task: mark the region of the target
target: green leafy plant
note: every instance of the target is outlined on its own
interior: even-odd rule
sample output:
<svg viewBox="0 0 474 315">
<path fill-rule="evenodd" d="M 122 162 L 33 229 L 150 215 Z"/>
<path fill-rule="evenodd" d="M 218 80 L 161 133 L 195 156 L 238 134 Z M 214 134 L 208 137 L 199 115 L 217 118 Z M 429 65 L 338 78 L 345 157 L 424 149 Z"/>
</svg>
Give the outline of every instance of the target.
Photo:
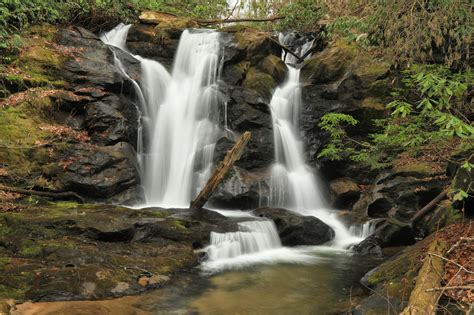
<svg viewBox="0 0 474 315">
<path fill-rule="evenodd" d="M 330 136 L 330 143 L 319 153 L 318 158 L 340 159 L 347 155 L 350 159 L 368 164 L 372 167 L 382 167 L 390 165 L 398 153 L 409 151 L 415 154 L 427 145 L 431 145 L 456 138 L 462 142 L 474 140 L 474 127 L 472 123 L 467 117 L 472 114 L 472 108 L 468 96 L 468 87 L 474 83 L 473 74 L 470 70 L 462 72 L 454 72 L 443 66 L 424 65 L 411 67 L 403 72 L 402 87 L 393 92 L 394 100 L 385 106 L 391 111 L 390 116 L 384 119 L 373 120 L 373 124 L 381 130 L 368 135 L 367 141 L 355 140 L 348 135 L 347 127 L 356 125 L 357 121 L 348 115 L 331 113 L 323 116 L 319 125 L 321 129 L 328 132 Z"/>
</svg>

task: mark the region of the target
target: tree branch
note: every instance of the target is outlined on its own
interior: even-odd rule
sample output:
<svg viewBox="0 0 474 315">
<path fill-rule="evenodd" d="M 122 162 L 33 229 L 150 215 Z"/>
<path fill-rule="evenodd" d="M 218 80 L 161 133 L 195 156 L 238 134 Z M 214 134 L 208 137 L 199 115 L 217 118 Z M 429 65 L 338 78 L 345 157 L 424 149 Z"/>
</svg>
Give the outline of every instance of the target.
<svg viewBox="0 0 474 315">
<path fill-rule="evenodd" d="M 219 24 L 230 23 L 251 22 L 265 22 L 278 20 L 283 19 L 283 17 L 277 16 L 272 16 L 274 17 L 262 18 L 229 18 L 223 19 L 203 20 L 195 20 L 198 24 L 203 25 Z"/>
</svg>

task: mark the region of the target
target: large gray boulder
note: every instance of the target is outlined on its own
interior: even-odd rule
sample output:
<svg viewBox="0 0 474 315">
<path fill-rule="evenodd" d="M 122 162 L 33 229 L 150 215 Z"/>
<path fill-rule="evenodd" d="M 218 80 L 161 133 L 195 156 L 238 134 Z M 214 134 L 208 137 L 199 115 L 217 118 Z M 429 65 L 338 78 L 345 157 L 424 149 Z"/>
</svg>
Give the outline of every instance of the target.
<svg viewBox="0 0 474 315">
<path fill-rule="evenodd" d="M 304 216 L 285 209 L 264 207 L 266 208 L 260 208 L 254 211 L 255 215 L 273 220 L 277 228 L 282 244 L 286 246 L 309 245 L 319 245 L 328 242 L 334 238 L 335 234 L 331 227 L 330 227 L 316 217 L 310 216 Z"/>
</svg>

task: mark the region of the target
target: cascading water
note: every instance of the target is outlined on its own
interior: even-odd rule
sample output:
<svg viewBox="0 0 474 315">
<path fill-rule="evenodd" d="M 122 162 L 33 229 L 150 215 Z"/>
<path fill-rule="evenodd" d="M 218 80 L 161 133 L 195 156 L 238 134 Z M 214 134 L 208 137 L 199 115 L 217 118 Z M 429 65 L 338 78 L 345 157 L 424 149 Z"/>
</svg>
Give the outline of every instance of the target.
<svg viewBox="0 0 474 315">
<path fill-rule="evenodd" d="M 152 94 L 156 82 L 148 77 L 143 77 L 143 84 L 148 87 L 147 103 L 156 109 L 150 116 L 154 127 L 151 133 L 151 143 L 144 181 L 147 200 L 147 204 L 168 207 L 188 207 L 191 199 L 203 181 L 209 172 L 212 161 L 216 138 L 219 130 L 216 122 L 217 104 L 217 77 L 219 65 L 219 33 L 208 31 L 192 32 L 187 30 L 182 33 L 175 60 L 171 79 L 167 86 L 165 96 Z M 195 175 L 195 170 L 198 163 L 200 164 L 197 179 Z"/>
<path fill-rule="evenodd" d="M 293 249 L 282 247 L 280 239 L 274 223 L 267 220 L 264 221 L 256 220 L 252 221 L 239 222 L 238 225 L 239 230 L 235 232 L 221 233 L 211 232 L 210 245 L 205 249 L 209 258 L 202 265 L 203 270 L 207 272 L 213 272 L 228 269 L 238 268 L 257 263 L 262 264 L 269 263 L 271 264 L 280 262 L 293 263 L 313 263 L 317 260 L 316 257 L 309 255 L 307 249 Z"/>
<path fill-rule="evenodd" d="M 122 75 L 134 83 L 139 98 L 141 115 L 141 125 L 138 143 L 138 156 L 147 206 L 188 207 L 191 199 L 200 189 L 210 175 L 215 145 L 219 131 L 218 122 L 218 99 L 217 84 L 219 64 L 219 32 L 203 30 L 185 30 L 181 36 L 171 76 L 160 63 L 137 56 L 133 56 L 141 62 L 142 75 L 139 86 L 127 74 L 117 57 L 116 64 Z M 125 50 L 125 44 L 130 25 L 119 24 L 117 27 L 102 36 L 102 40 L 109 45 Z M 143 139 L 148 140 L 145 147 Z"/>
<path fill-rule="evenodd" d="M 351 233 L 342 222 L 338 220 L 336 214 L 326 210 L 325 201 L 318 183 L 318 179 L 311 168 L 305 162 L 303 145 L 299 137 L 299 123 L 301 108 L 301 101 L 300 70 L 297 66 L 298 60 L 295 56 L 282 52 L 282 60 L 287 64 L 288 72 L 285 82 L 275 90 L 270 105 L 272 112 L 275 152 L 275 163 L 272 168 L 270 187 L 270 205 L 288 208 L 305 215 L 312 215 L 320 219 L 333 228 L 336 234 L 331 246 L 339 248 L 346 248 L 351 245 L 360 242 L 362 238 Z M 305 55 L 314 43 L 312 39 L 301 45 L 295 47 L 295 51 L 301 56 Z M 289 46 L 297 39 L 293 32 L 286 35 L 280 34 L 279 39 L 282 44 Z"/>
<path fill-rule="evenodd" d="M 219 33 L 210 31 L 193 31 L 187 30 L 182 33 L 171 76 L 162 65 L 155 61 L 135 56 L 141 63 L 142 76 L 139 84 L 130 78 L 114 51 L 115 62 L 122 75 L 131 81 L 138 95 L 141 114 L 141 125 L 138 144 L 138 152 L 147 206 L 186 207 L 210 175 L 215 143 L 220 130 L 217 123 L 218 109 L 217 82 L 220 56 Z M 298 124 L 301 108 L 301 89 L 299 81 L 299 69 L 293 66 L 299 61 L 293 56 L 281 55 L 288 66 L 288 76 L 284 84 L 276 89 L 271 101 L 275 146 L 275 164 L 272 170 L 270 202 L 273 206 L 286 207 L 305 214 L 317 216 L 335 230 L 336 236 L 332 243 L 335 248 L 344 248 L 361 240 L 359 236 L 351 234 L 335 215 L 324 210 L 325 204 L 312 169 L 305 163 L 303 145 L 298 136 Z M 259 263 L 293 262 L 304 263 L 314 262 L 316 258 L 305 249 L 293 249 L 282 247 L 273 222 L 257 220 L 241 222 L 237 232 L 211 234 L 211 244 L 207 249 L 209 259 L 203 263 L 204 270 L 213 271 Z M 126 51 L 125 42 L 130 26 L 122 24 L 102 37 L 104 42 Z M 312 40 L 296 48 L 302 56 L 312 45 Z M 280 41 L 286 45 L 292 40 L 288 36 L 280 36 Z M 148 146 L 143 146 L 143 139 L 148 139 Z M 227 116 L 225 112 L 225 132 L 227 130 Z"/>
</svg>

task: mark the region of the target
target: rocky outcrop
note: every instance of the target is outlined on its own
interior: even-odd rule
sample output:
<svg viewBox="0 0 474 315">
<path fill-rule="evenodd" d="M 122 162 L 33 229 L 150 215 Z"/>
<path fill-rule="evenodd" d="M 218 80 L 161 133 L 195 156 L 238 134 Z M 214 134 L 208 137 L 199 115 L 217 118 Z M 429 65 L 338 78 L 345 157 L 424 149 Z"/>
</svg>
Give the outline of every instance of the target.
<svg viewBox="0 0 474 315">
<path fill-rule="evenodd" d="M 255 215 L 273 220 L 277 228 L 282 244 L 286 246 L 307 245 L 318 245 L 326 243 L 333 239 L 335 235 L 334 231 L 327 225 L 316 217 L 310 216 L 304 216 L 288 210 L 276 208 L 259 208 L 253 212 Z"/>
<path fill-rule="evenodd" d="M 73 191 L 90 199 L 108 200 L 117 203 L 132 202 L 137 201 L 138 192 L 136 191 L 139 180 L 136 157 L 133 147 L 129 144 L 121 142 L 113 146 L 105 147 L 97 147 L 93 148 L 86 146 L 75 147 L 65 158 L 62 162 L 63 170 L 58 176 L 58 183 L 62 190 Z"/>
<path fill-rule="evenodd" d="M 355 181 L 347 177 L 342 178 L 338 178 L 333 180 L 329 183 L 330 193 L 331 202 L 334 208 L 339 209 L 351 209 L 353 205 L 359 198 L 361 194 L 361 189 Z"/>
<path fill-rule="evenodd" d="M 122 207 L 89 205 L 80 205 L 69 202 L 61 202 L 39 207 L 31 207 L 22 210 L 21 216 L 11 213 L 0 213 L 0 267 L 3 271 L 0 280 L 0 301 L 4 298 L 11 298 L 19 302 L 28 300 L 37 301 L 102 299 L 140 293 L 148 289 L 162 286 L 177 272 L 197 266 L 199 259 L 198 254 L 193 252 L 193 248 L 200 248 L 208 242 L 210 231 L 237 231 L 237 225 L 216 213 L 202 209 L 197 213 L 191 210 L 174 210 L 152 209 L 134 210 Z"/>
</svg>

